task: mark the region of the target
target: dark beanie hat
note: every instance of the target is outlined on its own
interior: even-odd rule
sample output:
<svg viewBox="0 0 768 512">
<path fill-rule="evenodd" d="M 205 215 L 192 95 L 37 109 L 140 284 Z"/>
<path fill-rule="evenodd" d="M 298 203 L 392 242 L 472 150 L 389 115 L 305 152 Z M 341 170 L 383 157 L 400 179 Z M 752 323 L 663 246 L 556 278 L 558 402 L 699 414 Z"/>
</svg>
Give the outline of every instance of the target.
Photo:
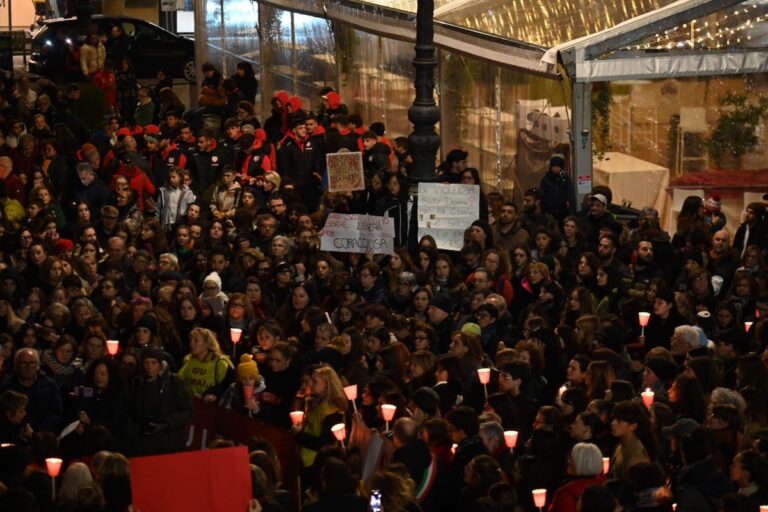
<svg viewBox="0 0 768 512">
<path fill-rule="evenodd" d="M 645 364 L 660 380 L 668 382 L 675 378 L 677 371 L 676 365 L 672 362 L 662 358 L 650 358 Z"/>
<path fill-rule="evenodd" d="M 148 314 L 144 314 L 141 318 L 135 325 L 135 329 L 142 327 L 146 328 L 152 332 L 153 334 L 157 334 L 158 327 L 157 320 L 154 315 Z"/>
<path fill-rule="evenodd" d="M 437 293 L 430 301 L 430 305 L 440 309 L 449 314 L 452 314 L 455 308 L 455 305 L 449 295 L 441 293 Z"/>
<path fill-rule="evenodd" d="M 425 386 L 417 389 L 412 398 L 413 402 L 429 416 L 433 416 L 437 413 L 440 402 L 440 398 L 434 389 Z"/>
<path fill-rule="evenodd" d="M 163 350 L 159 347 L 148 345 L 142 350 L 141 355 L 141 360 L 153 359 L 157 360 L 161 362 L 165 360 L 165 354 Z"/>
</svg>

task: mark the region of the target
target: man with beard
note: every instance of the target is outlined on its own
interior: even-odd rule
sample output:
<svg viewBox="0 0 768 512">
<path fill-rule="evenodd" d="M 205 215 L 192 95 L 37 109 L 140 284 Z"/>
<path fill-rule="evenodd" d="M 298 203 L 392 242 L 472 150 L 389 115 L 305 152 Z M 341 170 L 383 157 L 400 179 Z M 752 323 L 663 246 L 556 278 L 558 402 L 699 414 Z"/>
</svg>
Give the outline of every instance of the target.
<svg viewBox="0 0 768 512">
<path fill-rule="evenodd" d="M 629 291 L 631 295 L 638 296 L 642 296 L 644 292 L 651 280 L 657 277 L 663 277 L 663 273 L 654 260 L 654 252 L 653 243 L 648 240 L 640 240 L 637 244 L 635 251 L 635 262 L 629 266 L 631 283 Z"/>
<path fill-rule="evenodd" d="M 628 269 L 625 264 L 616 257 L 616 253 L 618 248 L 618 241 L 615 235 L 611 233 L 603 233 L 600 237 L 598 245 L 598 256 L 602 264 L 613 268 L 616 273 L 623 278 L 629 278 L 630 274 Z"/>
<path fill-rule="evenodd" d="M 512 252 L 514 248 L 528 243 L 530 236 L 524 228 L 518 217 L 518 212 L 516 204 L 512 201 L 506 201 L 502 206 L 498 221 L 492 227 L 493 238 L 497 246 L 510 253 Z"/>
<path fill-rule="evenodd" d="M 542 211 L 542 197 L 540 189 L 534 187 L 526 190 L 524 194 L 523 205 L 523 213 L 521 217 L 521 221 L 523 226 L 528 232 L 530 236 L 534 236 L 537 231 L 542 227 L 553 231 L 557 231 L 557 220 L 551 215 Z"/>
</svg>

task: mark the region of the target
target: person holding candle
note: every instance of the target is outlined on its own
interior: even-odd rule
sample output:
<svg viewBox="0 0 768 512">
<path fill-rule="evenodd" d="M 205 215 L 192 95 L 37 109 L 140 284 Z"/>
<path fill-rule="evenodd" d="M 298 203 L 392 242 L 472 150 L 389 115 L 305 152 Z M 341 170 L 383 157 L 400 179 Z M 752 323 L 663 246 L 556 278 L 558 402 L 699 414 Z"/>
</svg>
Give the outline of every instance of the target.
<svg viewBox="0 0 768 512">
<path fill-rule="evenodd" d="M 222 350 L 228 353 L 232 353 L 232 346 L 233 342 L 231 329 L 241 329 L 240 338 L 236 344 L 235 350 L 237 355 L 249 352 L 254 343 L 256 321 L 253 309 L 251 303 L 248 298 L 244 293 L 230 293 L 224 318 L 224 325 L 220 331 L 218 338 L 222 340 Z"/>
<path fill-rule="evenodd" d="M 179 376 L 187 385 L 192 396 L 198 397 L 209 403 L 216 402 L 232 381 L 234 366 L 228 357 L 222 354 L 219 344 L 214 333 L 208 329 L 196 328 L 190 332 L 190 352 L 184 359 L 184 363 L 179 372 Z"/>
<path fill-rule="evenodd" d="M 531 389 L 531 383 L 532 375 L 530 365 L 521 361 L 516 361 L 502 365 L 499 369 L 499 391 L 507 394 L 511 397 L 518 412 L 517 421 L 515 430 L 519 431 L 521 445 L 529 438 L 532 428 L 533 422 L 538 410 L 538 401 Z"/>
<path fill-rule="evenodd" d="M 643 405 L 634 401 L 624 401 L 615 405 L 612 416 L 611 427 L 611 434 L 620 441 L 614 452 L 611 462 L 611 477 L 616 478 L 627 479 L 629 468 L 634 465 L 643 462 L 651 462 L 656 452 L 656 442 L 651 426 L 649 414 Z"/>
<path fill-rule="evenodd" d="M 291 425 L 289 413 L 293 406 L 294 399 L 301 383 L 301 372 L 295 362 L 297 351 L 294 346 L 286 342 L 278 341 L 270 348 L 268 362 L 262 373 L 266 386 L 260 397 L 261 405 L 260 419 L 273 424 L 287 428 Z"/>
<path fill-rule="evenodd" d="M 675 293 L 665 285 L 659 285 L 657 288 L 652 313 L 648 324 L 645 328 L 645 347 L 649 349 L 660 346 L 670 349 L 670 342 L 676 327 L 686 324 L 685 320 L 678 312 L 675 306 Z"/>
<path fill-rule="evenodd" d="M 578 442 L 571 450 L 566 472 L 572 478 L 555 490 L 547 512 L 577 512 L 577 505 L 581 496 L 587 488 L 593 485 L 603 485 L 604 481 L 602 454 L 599 448 L 593 444 L 582 442 Z"/>
<path fill-rule="evenodd" d="M 293 426 L 291 430 L 296 433 L 296 440 L 300 447 L 301 466 L 306 470 L 312 466 L 319 450 L 324 446 L 335 446 L 337 441 L 331 429 L 335 425 L 344 421 L 344 412 L 347 408 L 347 401 L 343 391 L 341 382 L 335 371 L 330 366 L 320 366 L 311 373 L 309 385 L 310 391 L 308 409 L 302 424 Z"/>
<path fill-rule="evenodd" d="M 445 419 L 448 423 L 448 431 L 453 443 L 457 444 L 456 450 L 450 470 L 450 474 L 453 482 L 459 488 L 463 479 L 466 467 L 472 459 L 479 455 L 487 454 L 487 450 L 479 434 L 479 423 L 477 411 L 467 406 L 459 406 L 446 415 Z"/>
<path fill-rule="evenodd" d="M 219 403 L 222 407 L 231 408 L 252 416 L 260 412 L 260 404 L 256 397 L 258 393 L 261 393 L 265 388 L 265 384 L 264 377 L 259 374 L 259 369 L 256 363 L 250 354 L 243 354 L 240 358 L 236 371 L 236 376 L 234 380 L 222 395 Z"/>
<path fill-rule="evenodd" d="M 669 400 L 668 391 L 668 387 L 678 371 L 675 364 L 666 358 L 658 357 L 652 357 L 645 361 L 645 367 L 643 371 L 642 384 L 643 389 L 650 389 L 654 394 L 654 401 L 666 402 Z"/>
</svg>

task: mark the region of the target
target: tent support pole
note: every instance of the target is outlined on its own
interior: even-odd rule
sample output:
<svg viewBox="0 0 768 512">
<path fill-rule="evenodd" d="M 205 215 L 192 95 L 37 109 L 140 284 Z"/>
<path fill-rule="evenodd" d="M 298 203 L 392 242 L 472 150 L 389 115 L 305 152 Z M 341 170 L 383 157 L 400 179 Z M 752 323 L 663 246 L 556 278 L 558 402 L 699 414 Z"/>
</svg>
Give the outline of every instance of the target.
<svg viewBox="0 0 768 512">
<path fill-rule="evenodd" d="M 592 123 L 591 119 L 592 109 L 591 96 L 592 84 L 583 82 L 573 82 L 573 121 L 572 146 L 573 180 L 576 187 L 577 199 L 576 209 L 579 210 L 585 195 L 591 194 L 592 184 Z"/>
</svg>

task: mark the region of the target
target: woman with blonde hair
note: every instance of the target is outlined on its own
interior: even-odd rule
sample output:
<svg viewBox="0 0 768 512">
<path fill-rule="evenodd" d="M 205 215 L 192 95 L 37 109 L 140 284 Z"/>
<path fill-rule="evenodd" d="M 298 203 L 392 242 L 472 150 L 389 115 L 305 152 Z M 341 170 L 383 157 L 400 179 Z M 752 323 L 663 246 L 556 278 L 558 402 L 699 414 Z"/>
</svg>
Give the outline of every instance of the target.
<svg viewBox="0 0 768 512">
<path fill-rule="evenodd" d="M 184 359 L 184 363 L 178 374 L 187 385 L 191 394 L 197 397 L 201 397 L 207 402 L 216 402 L 228 387 L 233 377 L 234 367 L 228 357 L 222 354 L 219 344 L 214 333 L 208 329 L 197 327 L 190 332 L 190 352 Z"/>
<path fill-rule="evenodd" d="M 335 371 L 329 366 L 320 366 L 313 371 L 310 378 L 309 387 L 310 393 L 308 397 L 307 410 L 302 424 L 293 426 L 291 430 L 296 433 L 296 440 L 300 447 L 300 455 L 303 467 L 308 468 L 312 466 L 318 453 L 323 446 L 334 446 L 337 442 L 331 428 L 336 424 L 344 422 L 344 412 L 347 408 L 347 399 L 343 392 L 341 381 Z"/>
</svg>

